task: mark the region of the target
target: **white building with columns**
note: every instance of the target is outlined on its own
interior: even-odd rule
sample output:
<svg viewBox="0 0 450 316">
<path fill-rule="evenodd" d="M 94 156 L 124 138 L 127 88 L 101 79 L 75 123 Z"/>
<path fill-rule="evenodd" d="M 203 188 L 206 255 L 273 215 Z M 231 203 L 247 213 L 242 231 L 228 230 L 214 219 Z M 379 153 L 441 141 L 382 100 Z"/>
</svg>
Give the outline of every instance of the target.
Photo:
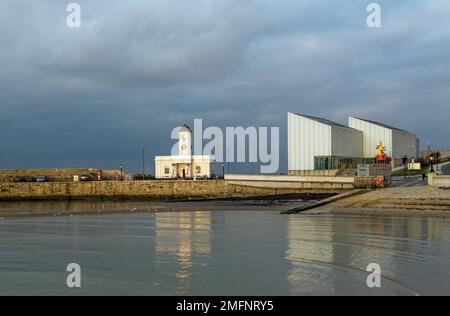
<svg viewBox="0 0 450 316">
<path fill-rule="evenodd" d="M 211 178 L 213 173 L 213 159 L 211 156 L 197 155 L 192 155 L 192 131 L 185 123 L 180 129 L 178 133 L 179 138 L 178 147 L 179 155 L 165 156 L 155 156 L 155 175 L 157 179 L 173 179 L 182 178 L 186 179 L 207 178 Z"/>
</svg>

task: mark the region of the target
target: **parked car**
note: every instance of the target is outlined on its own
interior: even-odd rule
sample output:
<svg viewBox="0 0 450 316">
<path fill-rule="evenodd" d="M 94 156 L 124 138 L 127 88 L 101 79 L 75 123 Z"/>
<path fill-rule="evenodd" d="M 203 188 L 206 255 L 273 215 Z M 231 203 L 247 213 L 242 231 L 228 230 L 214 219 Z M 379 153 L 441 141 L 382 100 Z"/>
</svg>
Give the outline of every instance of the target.
<svg viewBox="0 0 450 316">
<path fill-rule="evenodd" d="M 26 182 L 36 182 L 36 177 L 32 176 L 25 176 Z"/>
<path fill-rule="evenodd" d="M 94 181 L 96 179 L 93 175 L 89 174 L 82 174 L 84 175 L 80 175 L 79 178 L 80 181 Z"/>
<path fill-rule="evenodd" d="M 15 176 L 14 178 L 14 182 L 26 182 L 26 180 L 24 176 Z"/>
<path fill-rule="evenodd" d="M 14 182 L 35 182 L 36 180 L 36 178 L 32 176 L 15 176 L 14 178 Z"/>
<path fill-rule="evenodd" d="M 39 176 L 36 178 L 36 182 L 48 182 L 50 181 L 49 177 L 45 176 Z"/>
</svg>

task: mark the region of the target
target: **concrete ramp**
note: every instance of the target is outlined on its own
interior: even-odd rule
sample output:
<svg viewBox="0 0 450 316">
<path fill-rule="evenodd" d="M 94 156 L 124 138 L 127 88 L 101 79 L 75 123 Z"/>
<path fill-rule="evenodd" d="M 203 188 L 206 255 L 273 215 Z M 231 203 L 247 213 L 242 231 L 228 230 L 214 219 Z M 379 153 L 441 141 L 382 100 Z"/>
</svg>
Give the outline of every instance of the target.
<svg viewBox="0 0 450 316">
<path fill-rule="evenodd" d="M 281 214 L 295 214 L 308 210 L 329 204 L 330 203 L 346 198 L 365 193 L 369 191 L 370 190 L 360 189 L 356 189 L 358 190 L 354 190 L 340 194 L 309 204 L 302 205 L 302 206 L 291 209 L 284 211 L 281 212 Z"/>
</svg>

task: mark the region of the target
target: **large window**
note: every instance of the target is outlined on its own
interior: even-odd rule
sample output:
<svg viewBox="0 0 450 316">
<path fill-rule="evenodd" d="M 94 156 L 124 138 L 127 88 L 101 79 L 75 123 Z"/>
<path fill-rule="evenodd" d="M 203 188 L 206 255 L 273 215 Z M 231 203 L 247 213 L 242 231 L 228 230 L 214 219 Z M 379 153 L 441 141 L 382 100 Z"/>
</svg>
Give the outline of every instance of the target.
<svg viewBox="0 0 450 316">
<path fill-rule="evenodd" d="M 326 156 L 315 156 L 314 159 L 314 169 L 319 170 L 342 169 L 340 168 L 349 169 L 356 169 L 358 164 L 375 164 L 375 158 L 364 158 L 348 157 Z"/>
</svg>

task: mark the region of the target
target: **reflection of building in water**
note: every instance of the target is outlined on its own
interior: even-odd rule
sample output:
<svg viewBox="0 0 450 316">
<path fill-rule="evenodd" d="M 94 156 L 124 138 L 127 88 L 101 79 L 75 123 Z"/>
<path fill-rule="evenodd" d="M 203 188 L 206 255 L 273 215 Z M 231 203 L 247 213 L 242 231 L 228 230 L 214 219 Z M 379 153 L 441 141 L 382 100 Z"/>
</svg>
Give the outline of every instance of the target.
<svg viewBox="0 0 450 316">
<path fill-rule="evenodd" d="M 370 293 L 365 281 L 368 275 L 366 268 L 371 263 L 378 263 L 383 273 L 383 294 L 414 294 L 414 281 L 405 277 L 405 263 L 408 267 L 408 271 L 421 271 L 423 264 L 429 260 L 429 242 L 439 242 L 442 238 L 442 228 L 439 224 L 439 220 L 426 218 L 362 217 L 289 217 L 287 226 L 288 232 L 287 236 L 288 240 L 286 258 L 291 262 L 292 267 L 288 274 L 288 279 L 291 289 L 291 294 L 343 294 L 360 293 L 361 295 Z"/>
<path fill-rule="evenodd" d="M 321 294 L 331 294 L 335 293 L 335 289 L 334 278 L 330 277 L 332 270 L 331 264 L 334 262 L 334 253 L 332 232 L 320 228 L 323 223 L 315 218 L 308 219 L 307 217 L 289 217 L 287 227 L 287 236 L 288 242 L 286 255 L 286 259 L 290 261 L 292 265 L 287 277 L 290 284 L 290 295 L 303 294 L 316 294 L 319 288 Z"/>
<path fill-rule="evenodd" d="M 406 222 L 404 236 L 410 239 L 419 240 L 425 239 L 429 241 L 438 241 L 438 242 L 442 240 L 441 236 L 442 228 L 442 222 L 439 218 L 435 218 L 429 217 L 431 218 L 409 218 Z"/>
<path fill-rule="evenodd" d="M 155 221 L 155 231 L 156 235 L 155 246 L 155 250 L 158 257 L 158 262 L 165 266 L 174 265 L 174 271 L 176 271 L 176 285 L 177 294 L 182 294 L 187 293 L 192 284 L 192 268 L 195 260 L 201 261 L 207 258 L 203 255 L 209 255 L 211 251 L 211 216 L 209 212 L 179 212 L 177 213 L 157 213 Z M 195 265 L 204 265 L 204 262 L 195 262 Z"/>
<path fill-rule="evenodd" d="M 372 261 L 380 264 L 384 275 L 395 280 L 402 271 L 402 266 L 407 262 L 415 263 L 423 260 L 423 256 L 428 250 L 428 244 L 423 241 L 431 241 L 435 242 L 441 239 L 440 233 L 439 220 L 432 218 L 419 218 L 373 217 L 369 222 L 364 217 L 357 221 L 353 219 L 353 224 L 351 228 L 343 221 L 339 221 L 336 227 L 341 230 L 347 229 L 358 230 L 351 239 L 347 237 L 354 245 L 355 251 L 351 252 L 347 260 L 351 265 L 364 265 L 367 260 L 363 261 L 363 258 L 371 259 Z"/>
<path fill-rule="evenodd" d="M 288 280 L 291 286 L 291 294 L 335 294 L 366 293 L 367 289 L 366 282 L 367 274 L 366 269 L 369 263 L 379 263 L 383 269 L 383 274 L 393 275 L 394 263 L 391 248 L 395 247 L 395 241 L 386 238 L 386 227 L 391 227 L 390 223 L 386 223 L 382 218 L 380 223 L 377 219 L 332 217 L 328 218 L 306 217 L 291 217 L 288 222 L 288 248 L 286 257 L 294 265 L 288 275 Z"/>
</svg>

